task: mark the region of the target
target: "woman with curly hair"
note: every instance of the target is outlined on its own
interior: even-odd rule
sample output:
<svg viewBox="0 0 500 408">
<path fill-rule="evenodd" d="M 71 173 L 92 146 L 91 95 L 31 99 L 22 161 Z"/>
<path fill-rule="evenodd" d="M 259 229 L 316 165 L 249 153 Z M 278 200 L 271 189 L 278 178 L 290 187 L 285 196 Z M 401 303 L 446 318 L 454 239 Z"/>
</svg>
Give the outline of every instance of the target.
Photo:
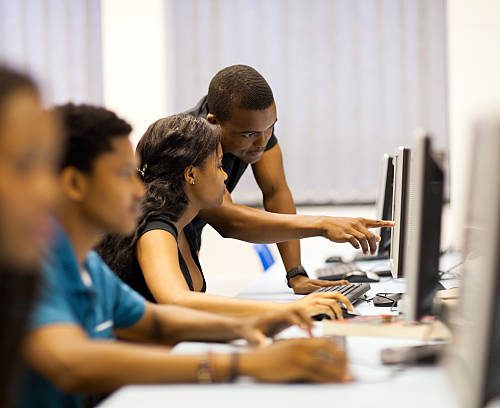
<svg viewBox="0 0 500 408">
<path fill-rule="evenodd" d="M 101 244 L 98 249 L 105 260 L 120 277 L 149 300 L 160 303 L 175 304 L 206 311 L 231 315 L 249 315 L 271 310 L 300 310 L 309 314 L 326 313 L 335 318 L 342 319 L 341 302 L 351 308 L 350 302 L 339 293 L 314 293 L 292 303 L 279 303 L 238 299 L 206 294 L 206 284 L 197 252 L 199 244 L 191 223 L 201 210 L 220 206 L 224 197 L 226 174 L 222 167 L 222 151 L 220 143 L 220 129 L 203 119 L 184 114 L 180 114 L 158 120 L 150 126 L 139 142 L 136 152 L 140 162 L 140 172 L 146 187 L 146 194 L 138 227 L 133 235 L 128 237 L 108 236 Z M 346 284 L 343 280 L 337 284 Z"/>
</svg>

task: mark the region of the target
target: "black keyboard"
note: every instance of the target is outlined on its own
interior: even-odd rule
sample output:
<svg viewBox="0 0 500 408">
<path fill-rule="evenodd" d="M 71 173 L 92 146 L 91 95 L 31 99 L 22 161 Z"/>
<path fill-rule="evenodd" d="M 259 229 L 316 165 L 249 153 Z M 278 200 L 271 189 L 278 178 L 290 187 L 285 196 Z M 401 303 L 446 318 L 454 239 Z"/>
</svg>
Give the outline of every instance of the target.
<svg viewBox="0 0 500 408">
<path fill-rule="evenodd" d="M 359 267 L 354 263 L 343 263 L 341 264 L 335 264 L 323 267 L 316 270 L 315 272 L 318 279 L 329 280 L 340 280 L 344 279 L 346 273 L 359 270 Z"/>
<path fill-rule="evenodd" d="M 352 283 L 348 285 L 326 287 L 321 288 L 313 292 L 314 293 L 338 292 L 347 297 L 353 305 L 356 301 L 360 300 L 363 295 L 370 290 L 370 283 Z"/>
<path fill-rule="evenodd" d="M 353 261 L 357 262 L 370 261 L 381 260 L 385 260 L 389 259 L 389 251 L 387 251 L 380 254 L 372 255 L 366 255 L 361 253 L 356 255 L 353 260 Z M 330 256 L 325 259 L 326 264 L 327 263 L 335 263 L 333 264 L 345 263 L 340 256 Z"/>
</svg>

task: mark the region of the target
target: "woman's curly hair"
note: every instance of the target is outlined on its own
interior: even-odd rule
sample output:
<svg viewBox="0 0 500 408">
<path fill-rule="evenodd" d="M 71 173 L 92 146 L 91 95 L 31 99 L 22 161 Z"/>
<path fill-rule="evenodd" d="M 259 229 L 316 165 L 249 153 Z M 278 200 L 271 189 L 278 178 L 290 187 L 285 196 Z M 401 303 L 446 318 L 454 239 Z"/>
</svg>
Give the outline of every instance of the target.
<svg viewBox="0 0 500 408">
<path fill-rule="evenodd" d="M 210 156 L 215 153 L 221 139 L 219 127 L 210 124 L 207 120 L 186 114 L 178 114 L 161 119 L 153 123 L 147 130 L 138 143 L 136 152 L 140 160 L 140 166 L 138 170 L 145 184 L 146 192 L 142 205 L 138 228 L 134 233 L 128 236 L 122 236 L 110 235 L 106 236 L 97 249 L 99 253 L 114 272 L 126 281 L 135 280 L 132 276 L 135 258 L 134 253 L 139 234 L 148 221 L 159 215 L 167 216 L 173 222 L 177 221 L 188 205 L 188 198 L 184 189 L 184 172 L 187 167 L 192 166 L 198 167 L 203 165 Z"/>
</svg>

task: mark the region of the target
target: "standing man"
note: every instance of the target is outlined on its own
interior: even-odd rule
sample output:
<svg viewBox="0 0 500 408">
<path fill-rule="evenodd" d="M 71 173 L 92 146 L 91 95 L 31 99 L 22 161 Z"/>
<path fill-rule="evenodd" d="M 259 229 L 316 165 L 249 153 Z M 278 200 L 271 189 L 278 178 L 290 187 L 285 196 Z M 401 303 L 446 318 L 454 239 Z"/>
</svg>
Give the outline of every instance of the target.
<svg viewBox="0 0 500 408">
<path fill-rule="evenodd" d="M 277 111 L 272 91 L 266 80 L 253 68 L 245 65 L 233 65 L 220 70 L 211 80 L 207 95 L 192 109 L 186 112 L 195 116 L 204 117 L 211 123 L 220 125 L 222 132 L 223 165 L 228 176 L 223 204 L 217 208 L 202 211 L 193 223 L 198 235 L 198 250 L 201 245 L 201 231 L 208 222 L 223 236 L 258 243 L 277 243 L 287 274 L 288 285 L 298 294 L 307 294 L 323 286 L 331 286 L 330 282 L 309 278 L 301 263 L 299 239 L 314 236 L 322 236 L 335 242 L 348 242 L 356 248 L 362 248 L 364 253 L 374 253 L 379 239 L 368 228 L 392 227 L 394 222 L 359 218 L 345 218 L 321 216 L 296 216 L 296 207 L 285 177 L 281 150 L 274 132 L 274 127 L 277 121 Z M 252 166 L 254 177 L 263 195 L 264 211 L 233 203 L 230 195 L 248 166 Z"/>
</svg>

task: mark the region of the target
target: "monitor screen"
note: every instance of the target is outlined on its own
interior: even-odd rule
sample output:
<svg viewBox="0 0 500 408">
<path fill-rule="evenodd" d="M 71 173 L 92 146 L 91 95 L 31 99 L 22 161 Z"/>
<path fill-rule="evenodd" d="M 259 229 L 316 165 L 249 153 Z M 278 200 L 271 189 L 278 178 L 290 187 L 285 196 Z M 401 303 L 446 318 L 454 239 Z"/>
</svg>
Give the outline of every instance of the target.
<svg viewBox="0 0 500 408">
<path fill-rule="evenodd" d="M 411 194 L 407 219 L 405 259 L 404 264 L 404 271 L 407 283 L 407 289 L 404 302 L 405 310 L 405 318 L 410 321 L 417 321 L 424 316 L 431 313 L 435 293 L 439 283 L 439 262 L 441 227 L 441 216 L 443 200 L 444 174 L 439 161 L 432 150 L 431 139 L 427 133 L 417 135 L 415 148 L 412 152 L 411 175 Z"/>
<path fill-rule="evenodd" d="M 391 271 L 393 278 L 398 278 L 403 276 L 404 249 L 407 209 L 407 197 L 409 176 L 410 156 L 410 149 L 405 147 L 399 147 L 396 152 L 393 158 L 394 180 L 392 202 L 392 212 L 395 223 L 391 236 L 390 251 L 390 259 Z"/>
<path fill-rule="evenodd" d="M 384 220 L 392 220 L 392 200 L 394 175 L 393 158 L 387 154 L 384 154 L 382 162 L 381 180 L 379 186 L 379 192 L 377 202 L 377 213 L 376 218 Z M 378 248 L 377 255 L 389 255 L 391 236 L 391 228 L 381 228 L 378 232 L 381 238 Z"/>
<path fill-rule="evenodd" d="M 464 199 L 466 203 L 466 215 L 464 229 L 465 238 L 464 255 L 466 259 L 463 269 L 458 311 L 452 320 L 453 324 L 453 343 L 447 351 L 444 363 L 464 406 L 478 407 L 486 405 L 490 400 L 500 395 L 500 212 L 500 119 L 490 118 L 479 123 L 475 129 L 472 147 L 470 153 L 471 175 L 468 193 Z"/>
</svg>

